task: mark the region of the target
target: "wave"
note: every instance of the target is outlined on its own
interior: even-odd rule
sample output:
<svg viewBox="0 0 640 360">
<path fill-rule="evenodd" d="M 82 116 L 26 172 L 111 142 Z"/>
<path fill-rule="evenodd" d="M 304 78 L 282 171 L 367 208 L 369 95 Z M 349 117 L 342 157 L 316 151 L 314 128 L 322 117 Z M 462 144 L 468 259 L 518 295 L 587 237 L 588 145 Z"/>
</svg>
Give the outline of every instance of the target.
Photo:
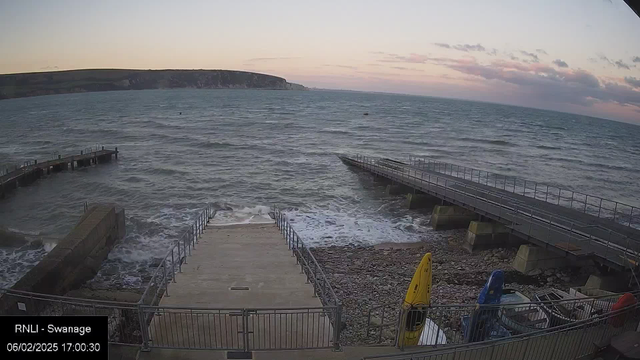
<svg viewBox="0 0 640 360">
<path fill-rule="evenodd" d="M 16 229 L 11 227 L 7 227 L 7 230 L 14 233 L 30 236 L 39 236 L 41 235 L 41 231 L 31 231 Z"/>
<path fill-rule="evenodd" d="M 536 148 L 542 149 L 559 150 L 563 148 L 561 147 L 552 146 L 546 145 L 537 145 Z"/>
<path fill-rule="evenodd" d="M 517 144 L 505 140 L 487 139 L 482 139 L 476 138 L 464 137 L 457 140 L 476 143 L 478 143 L 495 145 L 504 146 L 517 146 Z"/>
<path fill-rule="evenodd" d="M 321 133 L 340 134 L 353 134 L 354 132 L 349 130 L 338 128 L 324 128 L 318 131 Z"/>
<path fill-rule="evenodd" d="M 216 207 L 220 207 L 215 216 L 210 223 L 214 226 L 225 226 L 243 224 L 269 224 L 274 222 L 270 216 L 271 208 L 267 206 L 261 205 L 246 206 L 223 204 L 216 204 Z"/>
<path fill-rule="evenodd" d="M 186 175 L 190 174 L 190 172 L 185 170 L 181 170 L 169 168 L 165 168 L 155 167 L 156 168 L 151 168 L 148 172 L 149 174 L 158 175 L 164 175 L 168 176 L 175 175 Z"/>
</svg>

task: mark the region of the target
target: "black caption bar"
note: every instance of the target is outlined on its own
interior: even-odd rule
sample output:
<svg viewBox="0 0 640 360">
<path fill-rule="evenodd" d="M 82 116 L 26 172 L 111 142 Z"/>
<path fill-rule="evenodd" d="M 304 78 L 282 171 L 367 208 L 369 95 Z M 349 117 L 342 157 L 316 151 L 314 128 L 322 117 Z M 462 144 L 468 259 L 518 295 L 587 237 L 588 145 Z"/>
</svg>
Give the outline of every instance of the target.
<svg viewBox="0 0 640 360">
<path fill-rule="evenodd" d="M 0 359 L 51 359 L 55 356 L 61 355 L 63 359 L 86 359 L 90 356 L 92 360 L 108 360 L 108 316 L 0 316 Z"/>
</svg>

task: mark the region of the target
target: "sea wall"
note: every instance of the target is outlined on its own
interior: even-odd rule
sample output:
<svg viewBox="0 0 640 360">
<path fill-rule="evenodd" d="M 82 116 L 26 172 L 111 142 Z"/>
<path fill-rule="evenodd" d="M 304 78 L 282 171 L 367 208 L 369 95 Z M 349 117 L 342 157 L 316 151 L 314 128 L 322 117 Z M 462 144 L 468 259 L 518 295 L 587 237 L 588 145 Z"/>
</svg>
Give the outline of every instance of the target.
<svg viewBox="0 0 640 360">
<path fill-rule="evenodd" d="M 72 231 L 33 268 L 22 277 L 11 289 L 15 290 L 56 295 L 63 295 L 95 276 L 102 263 L 117 241 L 125 236 L 125 216 L 124 209 L 111 205 L 97 205 L 89 208 Z M 0 314 L 30 314 L 32 309 L 30 309 L 28 299 L 23 299 L 5 294 L 0 299 Z"/>
</svg>

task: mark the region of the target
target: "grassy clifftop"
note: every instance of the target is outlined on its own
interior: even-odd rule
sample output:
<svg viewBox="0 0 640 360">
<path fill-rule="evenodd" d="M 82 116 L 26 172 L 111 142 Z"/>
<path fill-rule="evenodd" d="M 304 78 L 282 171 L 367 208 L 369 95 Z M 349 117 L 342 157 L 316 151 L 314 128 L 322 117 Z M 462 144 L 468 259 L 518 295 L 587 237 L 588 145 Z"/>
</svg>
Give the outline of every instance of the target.
<svg viewBox="0 0 640 360">
<path fill-rule="evenodd" d="M 304 86 L 287 82 L 284 78 L 258 73 L 224 70 L 138 70 L 116 69 L 88 69 L 79 70 L 29 73 L 0 75 L 0 99 L 4 99 L 55 94 L 101 91 L 154 89 L 184 88 L 215 89 L 227 88 L 293 90 L 304 90 Z"/>
</svg>

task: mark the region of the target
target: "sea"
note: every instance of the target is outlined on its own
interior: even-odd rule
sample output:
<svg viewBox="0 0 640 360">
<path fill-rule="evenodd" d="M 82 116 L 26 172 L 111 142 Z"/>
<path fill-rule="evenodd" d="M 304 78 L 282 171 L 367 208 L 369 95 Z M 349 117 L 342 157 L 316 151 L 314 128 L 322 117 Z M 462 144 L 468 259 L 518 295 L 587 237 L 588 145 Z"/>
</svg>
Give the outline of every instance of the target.
<svg viewBox="0 0 640 360">
<path fill-rule="evenodd" d="M 346 167 L 338 158 L 338 154 L 360 154 L 405 160 L 414 155 L 541 182 L 640 206 L 640 126 L 573 114 L 487 103 L 418 96 L 336 91 L 211 90 L 179 89 L 67 94 L 0 101 L 0 168 L 77 153 L 89 147 L 119 148 L 119 160 L 89 168 L 57 173 L 13 192 L 0 202 L 0 226 L 44 242 L 42 247 L 0 248 L 0 287 L 8 287 L 33 266 L 71 230 L 82 214 L 85 203 L 116 203 L 126 209 L 127 237 L 115 246 L 91 287 L 141 287 L 153 267 L 208 203 L 220 210 L 214 220 L 217 225 L 270 221 L 268 213 L 274 204 L 285 211 L 302 239 L 311 246 L 368 245 L 391 242 L 415 242 L 439 236 L 427 226 L 429 214 L 405 209 L 401 196 L 390 196 L 365 173 Z"/>
</svg>

